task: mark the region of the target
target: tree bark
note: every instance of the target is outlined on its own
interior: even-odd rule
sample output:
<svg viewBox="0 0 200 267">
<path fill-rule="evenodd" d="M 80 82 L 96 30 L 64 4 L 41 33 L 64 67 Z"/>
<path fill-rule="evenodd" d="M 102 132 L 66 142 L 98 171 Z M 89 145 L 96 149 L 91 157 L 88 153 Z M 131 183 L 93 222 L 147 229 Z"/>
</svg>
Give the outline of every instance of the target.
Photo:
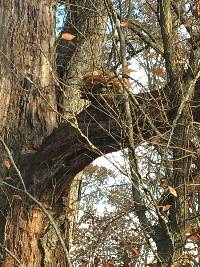
<svg viewBox="0 0 200 267">
<path fill-rule="evenodd" d="M 1 74 L 0 79 L 1 88 L 0 93 L 0 103 L 3 108 L 0 114 L 0 123 L 1 135 L 11 151 L 16 162 L 22 171 L 27 188 L 49 211 L 54 218 L 68 247 L 70 242 L 74 221 L 69 213 L 69 209 L 74 207 L 78 192 L 78 184 L 70 187 L 75 175 L 91 162 L 95 153 L 82 146 L 81 140 L 77 141 L 80 136 L 69 124 L 61 127 L 51 135 L 53 139 L 59 135 L 58 143 L 52 142 L 50 147 L 54 150 L 49 150 L 43 147 L 41 157 L 39 151 L 42 143 L 58 126 L 59 116 L 57 116 L 58 98 L 58 89 L 64 94 L 62 104 L 64 108 L 62 114 L 66 119 L 82 109 L 85 102 L 79 103 L 80 97 L 79 89 L 83 76 L 87 73 L 99 69 L 102 65 L 105 25 L 104 17 L 100 16 L 103 5 L 101 1 L 89 2 L 84 5 L 79 1 L 74 6 L 74 1 L 70 2 L 72 11 L 69 24 L 75 29 L 76 41 L 73 57 L 63 63 L 67 66 L 62 77 L 68 84 L 58 86 L 55 70 L 55 23 L 56 1 L 39 1 L 21 0 L 17 1 L 11 0 L 6 1 L 2 0 L 0 4 L 1 22 L 0 67 Z M 12 195 L 17 193 L 2 187 L 1 200 L 6 197 L 8 201 L 1 201 L 1 239 L 6 247 L 26 266 L 66 266 L 67 264 L 57 237 L 54 230 L 42 212 L 29 200 L 22 196 L 22 203 L 13 199 Z M 4 180 L 8 175 L 12 177 L 14 185 L 20 187 L 15 170 L 3 168 L 2 175 Z M 65 130 L 67 130 L 69 139 L 64 145 L 61 140 Z M 1 161 L 9 160 L 2 147 L 1 152 Z M 4 262 L 13 261 L 12 257 L 4 252 Z M 55 149 L 61 149 L 58 155 Z M 59 65 L 60 50 L 57 62 Z M 39 171 L 38 164 L 42 167 Z M 44 179 L 48 176 L 48 182 Z"/>
<path fill-rule="evenodd" d="M 0 55 L 0 83 L 1 87 L 0 92 L 0 104 L 2 108 L 0 114 L 0 123 L 1 135 L 9 147 L 17 163 L 22 166 L 22 161 L 27 167 L 29 159 L 39 148 L 42 142 L 52 131 L 58 125 L 57 120 L 56 113 L 51 110 L 49 105 L 56 109 L 56 100 L 54 75 L 52 70 L 55 66 L 55 55 L 54 51 L 55 37 L 55 1 L 39 1 L 21 0 L 17 1 L 9 0 L 2 0 L 0 3 L 0 20 L 1 30 Z M 1 191 L 1 199 L 4 199 L 1 203 L 3 215 L 1 213 L 1 240 L 4 240 L 4 245 L 26 266 L 41 266 L 47 256 L 48 252 L 46 248 L 42 246 L 40 240 L 45 233 L 47 224 L 41 211 L 29 202 L 24 202 L 20 204 L 13 200 L 11 192 L 2 188 Z M 64 266 L 60 260 L 60 253 L 54 246 L 54 266 Z M 5 152 L 1 148 L 1 161 L 7 159 Z M 11 176 L 14 181 L 18 179 L 14 171 L 9 170 Z M 9 255 L 4 255 L 4 261 L 12 261 Z M 7 174 L 4 169 L 1 171 L 4 178 Z"/>
<path fill-rule="evenodd" d="M 2 108 L 0 114 L 0 124 L 1 134 L 11 151 L 22 172 L 28 191 L 45 206 L 53 217 L 68 248 L 74 221 L 71 219 L 70 208 L 74 210 L 73 206 L 78 190 L 78 184 L 72 195 L 72 183 L 75 176 L 96 158 L 103 154 L 119 150 L 127 146 L 127 134 L 121 121 L 123 110 L 120 100 L 120 95 L 112 97 L 108 95 L 101 98 L 102 82 L 97 85 L 99 94 L 98 99 L 91 99 L 91 105 L 84 110 L 75 118 L 76 113 L 80 111 L 85 104 L 84 100 L 79 104 L 80 93 L 83 77 L 89 73 L 102 71 L 105 24 L 105 17 L 100 15 L 103 9 L 102 1 L 86 1 L 85 7 L 80 1 L 70 7 L 74 12 L 63 31 L 70 32 L 76 36 L 76 43 L 72 45 L 72 55 L 65 58 L 66 50 L 69 44 L 62 40 L 59 41 L 57 50 L 59 54 L 57 58 L 58 70 L 60 81 L 67 81 L 64 85 L 55 79 L 55 1 L 39 0 L 35 1 L 27 0 L 0 0 L 0 25 L 1 30 L 0 57 L 0 104 Z M 21 193 L 22 201 L 17 200 L 13 195 L 19 194 L 17 190 L 13 192 L 2 185 L 1 190 L 1 239 L 5 246 L 27 267 L 48 266 L 67 266 L 66 260 L 54 229 L 41 210 Z M 144 105 L 146 114 L 155 119 L 155 127 L 162 133 L 169 129 L 170 123 L 177 111 L 177 106 L 169 110 L 165 100 L 167 121 L 162 120 L 162 112 L 159 105 L 160 93 L 155 91 L 151 94 L 141 94 L 136 97 L 138 104 L 132 103 L 133 129 L 135 144 L 155 135 L 155 129 L 147 122 L 141 109 Z M 12 166 L 9 170 L 3 166 L 1 170 L 3 179 L 12 176 L 11 184 L 21 188 L 16 172 Z M 62 124 L 58 124 L 57 107 L 65 119 Z M 1 162 L 9 159 L 2 147 L 1 152 Z M 4 252 L 3 261 L 13 261 L 12 257 Z M 199 109 L 195 108 L 194 117 L 199 121 Z M 61 97 L 62 101 L 56 102 Z M 197 93 L 197 103 L 199 98 Z"/>
<path fill-rule="evenodd" d="M 105 30 L 107 14 L 104 1 L 98 0 L 93 1 L 70 0 L 66 6 L 68 14 L 63 28 L 57 43 L 57 68 L 59 77 L 61 81 L 60 88 L 58 93 L 59 97 L 58 103 L 60 104 L 60 111 L 68 118 L 75 115 L 88 105 L 88 102 L 80 98 L 81 94 L 82 81 L 84 76 L 100 72 L 105 68 Z M 75 37 L 72 43 L 61 38 L 63 33 L 72 33 Z"/>
</svg>

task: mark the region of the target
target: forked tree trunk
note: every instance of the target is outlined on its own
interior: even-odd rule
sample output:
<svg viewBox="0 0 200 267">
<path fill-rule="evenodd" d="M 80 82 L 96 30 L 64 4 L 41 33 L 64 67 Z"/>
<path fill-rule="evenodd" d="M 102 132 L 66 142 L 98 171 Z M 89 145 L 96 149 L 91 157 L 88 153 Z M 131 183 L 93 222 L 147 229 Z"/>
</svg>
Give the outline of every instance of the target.
<svg viewBox="0 0 200 267">
<path fill-rule="evenodd" d="M 55 23 L 56 1 L 39 0 L 35 1 L 29 0 L 0 0 L 0 30 L 1 34 L 0 51 L 0 103 L 1 107 L 0 118 L 1 135 L 11 151 L 17 164 L 22 170 L 27 188 L 48 210 L 55 220 L 55 221 L 68 248 L 71 240 L 74 217 L 73 211 L 77 208 L 78 187 L 80 182 L 72 182 L 76 174 L 92 161 L 97 155 L 89 151 L 87 157 L 80 145 L 72 146 L 76 141 L 71 127 L 66 137 L 65 133 L 67 128 L 61 128 L 60 135 L 55 142 L 51 140 L 50 151 L 44 149 L 45 145 L 40 148 L 43 141 L 58 126 L 57 103 L 58 96 L 56 89 L 60 88 L 65 96 L 62 102 L 63 114 L 66 118 L 81 110 L 85 102 L 77 107 L 79 95 L 78 91 L 82 77 L 89 71 L 101 65 L 104 27 L 105 20 L 98 15 L 97 7 L 101 7 L 101 1 L 93 1 L 92 6 L 89 0 L 85 5 L 85 10 L 82 1 L 77 1 L 77 6 L 72 3 L 73 13 L 70 23 L 73 22 L 74 32 L 77 38 L 72 59 L 63 61 L 69 68 L 64 70 L 62 78 L 68 81 L 66 87 L 57 83 L 55 69 Z M 13 198 L 13 194 L 20 194 L 3 187 L 1 191 L 1 221 L 0 225 L 1 243 L 15 255 L 25 267 L 53 266 L 67 266 L 63 251 L 53 228 L 40 209 L 21 193 L 22 201 Z M 14 185 L 20 186 L 16 172 L 13 168 L 8 170 L 4 164 L 1 172 L 4 179 L 10 175 Z M 9 254 L 2 250 L 1 257 L 4 262 L 15 262 Z M 1 162 L 9 160 L 2 146 L 1 151 Z M 84 152 L 78 161 L 73 160 L 80 149 Z M 63 145 L 65 137 L 68 141 Z M 98 49 L 99 57 L 95 56 Z M 94 52 L 91 47 L 97 48 Z M 78 17 L 79 23 L 75 25 Z M 68 45 L 65 40 L 64 47 Z M 60 55 L 56 61 L 60 61 Z M 70 139 L 70 133 L 74 139 Z"/>
<path fill-rule="evenodd" d="M 112 106 L 101 111 L 99 107 L 91 106 L 77 116 L 78 126 L 72 127 L 70 123 L 58 124 L 57 109 L 66 120 L 73 117 L 85 104 L 85 100 L 79 101 L 81 85 L 83 77 L 94 71 L 102 71 L 105 19 L 104 1 L 99 0 L 93 1 L 68 1 L 69 17 L 63 30 L 76 35 L 75 43 L 70 45 L 68 41 L 64 40 L 57 41 L 57 62 L 55 58 L 55 14 L 56 8 L 54 0 L 0 0 L 0 104 L 1 108 L 0 117 L 0 127 L 1 135 L 10 148 L 15 160 L 22 171 L 27 188 L 48 210 L 53 217 L 67 246 L 71 243 L 71 238 L 74 219 L 73 210 L 76 210 L 79 181 L 75 182 L 74 177 L 87 165 L 100 155 L 99 151 L 107 153 L 121 149 L 121 139 L 125 143 L 127 142 L 123 127 L 120 128 L 120 122 L 115 119 L 116 113 Z M 19 192 L 9 190 L 5 187 L 1 187 L 0 202 L 1 214 L 0 229 L 1 241 L 21 262 L 25 267 L 52 266 L 67 266 L 62 248 L 53 228 L 41 210 L 21 193 L 22 201 L 16 196 Z M 160 118 L 160 109 L 156 98 L 160 95 L 155 93 L 155 99 L 147 94 L 138 96 L 139 104 L 147 106 L 146 112 L 155 118 Z M 137 142 L 139 138 L 137 125 L 141 126 L 142 140 L 155 134 L 149 125 L 144 123 L 145 119 L 140 110 L 136 107 L 137 112 L 132 116 L 138 124 L 134 126 L 133 131 Z M 21 186 L 14 168 L 6 168 L 5 160 L 9 160 L 3 148 L 1 148 L 1 176 L 15 186 Z M 162 132 L 170 127 L 158 119 L 154 125 Z M 1 255 L 4 262 L 9 261 L 13 262 L 12 257 L 4 251 Z M 60 80 L 55 80 L 55 60 L 59 66 L 58 71 Z M 169 112 L 169 118 L 172 118 L 177 111 L 173 110 L 173 114 Z M 196 114 L 199 122 L 199 109 L 197 108 Z M 11 181 L 5 177 L 12 177 Z M 177 177 L 182 178 L 179 172 Z M 177 185 L 183 182 L 178 180 Z"/>
</svg>

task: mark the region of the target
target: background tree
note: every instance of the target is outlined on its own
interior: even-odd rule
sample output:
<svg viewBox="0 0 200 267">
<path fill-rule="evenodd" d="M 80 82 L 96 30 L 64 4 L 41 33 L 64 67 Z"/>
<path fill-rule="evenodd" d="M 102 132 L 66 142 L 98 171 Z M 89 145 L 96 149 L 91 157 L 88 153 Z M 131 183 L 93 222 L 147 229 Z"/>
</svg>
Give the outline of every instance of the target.
<svg viewBox="0 0 200 267">
<path fill-rule="evenodd" d="M 15 168 L 11 164 L 3 146 L 1 153 L 2 162 L 1 227 L 1 235 L 3 242 L 2 258 L 5 263 L 12 260 L 14 254 L 26 266 L 61 266 L 70 265 L 59 239 L 46 215 L 33 201 L 26 197 L 28 192 L 45 207 L 53 218 L 68 247 L 70 242 L 69 237 L 74 222 L 66 211 L 77 197 L 80 179 L 74 180 L 75 176 L 96 158 L 107 153 L 128 148 L 128 167 L 125 173 L 132 182 L 132 198 L 135 214 L 146 239 L 156 243 L 157 266 L 181 265 L 185 241 L 181 238 L 190 223 L 195 234 L 199 228 L 198 216 L 199 212 L 198 174 L 199 98 L 199 1 L 193 1 L 189 4 L 184 1 L 89 1 L 29 1 L 2 0 L 0 4 L 1 16 L 1 41 L 0 45 L 1 61 L 1 114 L 1 135 L 11 152 L 22 173 L 26 190 L 23 189 Z M 164 190 L 163 197 L 159 204 L 141 171 L 138 162 L 137 147 L 145 144 L 152 146 L 160 156 L 155 181 L 160 182 Z M 130 61 L 136 57 L 146 60 L 149 86 L 137 87 L 137 96 L 131 92 L 136 88 L 132 83 Z M 55 26 L 56 5 L 60 3 L 65 5 L 66 17 L 62 31 L 56 41 Z M 152 203 L 156 221 L 156 225 L 147 214 L 148 203 Z M 192 211 L 188 204 L 188 198 L 191 192 L 194 205 Z M 167 219 L 163 211 L 168 204 L 169 209 Z M 156 68 L 148 66 L 150 57 Z M 151 69 L 158 78 L 152 78 Z M 23 192 L 21 197 L 18 193 L 20 188 Z M 17 191 L 10 190 L 13 185 Z"/>
</svg>

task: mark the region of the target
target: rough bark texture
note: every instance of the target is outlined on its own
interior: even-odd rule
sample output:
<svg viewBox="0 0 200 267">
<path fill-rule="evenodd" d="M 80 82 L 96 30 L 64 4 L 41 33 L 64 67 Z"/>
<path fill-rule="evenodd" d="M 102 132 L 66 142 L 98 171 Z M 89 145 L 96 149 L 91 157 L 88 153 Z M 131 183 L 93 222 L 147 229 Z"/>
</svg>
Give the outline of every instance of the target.
<svg viewBox="0 0 200 267">
<path fill-rule="evenodd" d="M 82 109 L 85 101 L 80 102 L 78 108 L 79 90 L 84 76 L 94 71 L 102 71 L 104 33 L 105 25 L 104 16 L 98 16 L 103 10 L 103 1 L 84 1 L 68 1 L 71 16 L 67 22 L 64 31 L 73 33 L 76 37 L 76 42 L 72 45 L 63 40 L 59 40 L 57 62 L 59 66 L 58 70 L 60 81 L 66 80 L 66 84 L 60 83 L 58 87 L 52 70 L 55 66 L 55 1 L 37 0 L 0 0 L 0 24 L 1 34 L 0 53 L 0 126 L 1 134 L 8 145 L 16 161 L 21 168 L 27 188 L 36 198 L 40 200 L 54 218 L 68 247 L 74 221 L 69 214 L 77 195 L 79 184 L 71 186 L 74 178 L 82 169 L 103 153 L 113 152 L 125 147 L 127 143 L 127 133 L 124 124 L 124 111 L 122 107 L 120 94 L 116 96 L 110 96 L 107 88 L 103 88 L 101 82 L 91 89 L 101 95 L 96 98 L 89 98 L 92 104 L 74 119 L 73 115 Z M 14 253 L 26 267 L 51 266 L 66 266 L 66 261 L 54 230 L 45 216 L 32 202 L 22 195 L 23 201 L 18 201 L 12 197 L 14 193 L 1 186 L 1 221 L 0 234 L 5 246 Z M 141 94 L 136 97 L 138 104 L 132 99 L 131 108 L 133 119 L 133 131 L 136 144 L 155 135 L 156 128 L 161 134 L 169 129 L 178 109 L 178 105 L 170 109 L 164 93 L 155 91 L 150 94 Z M 20 187 L 15 170 L 2 168 L 2 177 L 11 176 L 13 184 Z M 199 122 L 199 90 L 196 89 L 193 113 L 194 119 Z M 62 114 L 69 120 L 58 126 L 56 111 L 58 105 Z M 145 108 L 145 113 L 154 119 L 154 125 L 150 124 L 143 112 Z M 2 253 L 3 261 L 12 260 L 10 256 Z M 1 148 L 1 161 L 7 159 L 5 152 Z M 71 56 L 64 58 L 69 53 L 64 50 L 70 47 L 72 52 Z M 163 113 L 160 108 L 164 106 L 167 116 L 163 119 Z M 56 98 L 64 99 L 58 103 Z M 56 87 L 59 91 L 56 97 Z M 160 251 L 164 250 L 161 244 Z"/>
<path fill-rule="evenodd" d="M 2 40 L 0 45 L 1 73 L 1 103 L 0 124 L 1 132 L 12 149 L 17 151 L 22 154 L 31 149 L 37 149 L 45 137 L 49 135 L 56 126 L 56 114 L 50 111 L 43 98 L 46 98 L 50 104 L 54 107 L 56 106 L 55 89 L 52 71 L 54 64 L 53 52 L 55 39 L 55 6 L 53 6 L 53 2 L 47 5 L 45 1 L 9 1 L 1 0 L 0 12 Z"/>
<path fill-rule="evenodd" d="M 68 13 L 61 35 L 66 32 L 72 33 L 76 38 L 71 43 L 59 37 L 57 44 L 57 67 L 59 76 L 62 82 L 60 86 L 59 98 L 60 110 L 65 116 L 69 117 L 73 116 L 82 110 L 88 103 L 83 100 L 80 100 L 80 88 L 82 84 L 83 77 L 88 74 L 92 74 L 94 72 L 103 71 L 105 59 L 105 54 L 104 50 L 105 46 L 105 39 L 106 11 L 104 1 L 99 0 L 91 1 L 86 1 L 84 2 L 80 0 L 72 1 L 70 0 L 66 6 Z"/>
<path fill-rule="evenodd" d="M 27 158 L 37 150 L 43 141 L 52 131 L 57 125 L 56 113 L 52 112 L 49 106 L 56 107 L 55 84 L 52 71 L 54 67 L 55 19 L 55 1 L 36 1 L 23 0 L 16 1 L 8 0 L 0 0 L 0 23 L 1 31 L 0 54 L 0 103 L 1 107 L 0 118 L 0 124 L 1 134 L 12 152 L 17 163 L 21 165 L 23 159 Z M 5 199 L 9 200 L 11 210 L 7 210 L 8 214 L 5 222 L 1 220 L 1 232 L 5 237 L 1 236 L 1 240 L 5 240 L 5 244 L 21 261 L 26 266 L 41 266 L 42 259 L 46 252 L 41 246 L 38 241 L 45 230 L 44 217 L 38 209 L 30 204 L 18 204 L 12 201 L 12 197 L 9 191 L 2 189 L 1 206 L 5 205 Z M 15 173 L 8 174 L 2 169 L 2 176 L 11 175 L 14 180 L 17 179 Z M 1 160 L 5 160 L 7 157 L 1 149 Z M 55 255 L 59 260 L 59 255 Z"/>
<path fill-rule="evenodd" d="M 0 5 L 1 34 L 0 53 L 0 102 L 1 106 L 0 121 L 1 135 L 7 144 L 24 175 L 25 182 L 29 191 L 42 202 L 54 218 L 68 247 L 69 245 L 74 221 L 71 215 L 67 216 L 69 209 L 75 207 L 74 202 L 78 193 L 78 184 L 70 186 L 74 176 L 93 160 L 97 155 L 83 146 L 84 140 L 76 142 L 80 136 L 69 124 L 61 127 L 52 134 L 52 143 L 47 147 L 43 144 L 42 154 L 38 152 L 43 141 L 58 125 L 58 119 L 56 114 L 58 95 L 55 90 L 61 89 L 63 99 L 62 103 L 65 108 L 63 113 L 66 118 L 81 110 L 85 101 L 78 103 L 78 98 L 81 79 L 86 73 L 100 67 L 102 58 L 103 34 L 105 30 L 104 23 L 104 18 L 99 16 L 96 6 L 98 2 L 98 8 L 102 8 L 102 1 L 92 3 L 88 1 L 84 6 L 78 0 L 75 6 L 73 0 L 68 9 L 72 9 L 70 21 L 66 22 L 75 29 L 76 41 L 75 48 L 69 60 L 63 63 L 69 68 L 64 70 L 64 77 L 59 77 L 68 80 L 67 84 L 58 86 L 55 77 L 55 21 L 56 1 L 27 1 L 1 0 Z M 22 204 L 11 197 L 14 193 L 2 187 L 1 202 L 1 239 L 5 246 L 26 266 L 65 266 L 66 264 L 58 239 L 52 227 L 40 210 L 23 196 Z M 2 168 L 2 177 L 12 176 L 12 183 L 19 186 L 18 179 L 14 169 L 9 170 Z M 12 261 L 12 257 L 2 252 L 3 261 Z M 1 163 L 8 158 L 1 148 Z M 83 118 L 82 122 L 84 130 L 89 124 Z M 8 201 L 4 202 L 5 197 Z M 64 140 L 68 136 L 68 140 Z"/>
</svg>

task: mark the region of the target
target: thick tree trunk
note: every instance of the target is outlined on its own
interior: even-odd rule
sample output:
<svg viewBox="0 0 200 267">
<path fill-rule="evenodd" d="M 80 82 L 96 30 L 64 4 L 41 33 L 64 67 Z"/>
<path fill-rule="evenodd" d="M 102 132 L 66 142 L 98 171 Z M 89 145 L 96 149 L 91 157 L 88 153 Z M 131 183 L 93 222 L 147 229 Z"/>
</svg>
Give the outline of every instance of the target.
<svg viewBox="0 0 200 267">
<path fill-rule="evenodd" d="M 0 55 L 0 104 L 2 108 L 0 114 L 0 124 L 1 134 L 13 154 L 16 162 L 22 166 L 22 161 L 27 166 L 30 157 L 37 151 L 45 137 L 47 137 L 57 125 L 57 120 L 56 115 L 49 106 L 56 107 L 55 83 L 52 70 L 55 64 L 54 56 L 55 32 L 55 1 L 42 1 L 21 0 L 17 1 L 9 0 L 0 0 L 0 24 L 1 30 Z M 21 204 L 14 202 L 10 191 L 3 189 L 1 206 L 5 205 L 7 208 L 5 212 L 6 220 L 1 221 L 1 241 L 2 243 L 4 239 L 4 245 L 22 262 L 24 266 L 41 266 L 45 259 L 51 260 L 51 256 L 55 264 L 47 266 L 64 266 L 60 258 L 61 251 L 57 250 L 55 245 L 52 255 L 42 244 L 48 223 L 45 220 L 44 216 L 40 210 L 24 199 Z M 18 179 L 15 173 L 10 170 L 10 175 L 16 184 Z M 7 159 L 5 152 L 1 148 L 1 161 Z M 13 260 L 7 255 L 6 259 L 10 261 Z M 8 175 L 4 170 L 2 176 Z M 48 243 L 49 247 L 53 246 L 49 241 Z"/>
<path fill-rule="evenodd" d="M 47 140 L 40 152 L 36 153 L 43 141 L 58 125 L 58 120 L 56 112 L 58 95 L 55 91 L 60 88 L 64 98 L 62 102 L 63 114 L 66 118 L 81 110 L 85 102 L 79 103 L 79 90 L 83 76 L 88 73 L 100 68 L 102 63 L 105 23 L 104 17 L 99 17 L 102 1 L 89 2 L 84 5 L 81 1 L 77 1 L 77 6 L 72 3 L 73 10 L 70 23 L 76 36 L 75 48 L 72 54 L 74 58 L 64 62 L 69 68 L 64 70 L 62 79 L 67 80 L 67 85 L 57 86 L 55 71 L 55 1 L 41 1 L 21 0 L 17 1 L 11 0 L 0 0 L 0 25 L 2 33 L 0 47 L 0 102 L 2 109 L 0 115 L 0 124 L 1 134 L 12 153 L 15 160 L 23 172 L 27 188 L 36 198 L 40 200 L 54 218 L 67 247 L 71 241 L 72 232 L 74 221 L 74 216 L 70 210 L 76 210 L 79 187 L 80 182 L 72 183 L 74 176 L 96 157 L 97 153 L 91 152 L 76 140 L 81 137 L 78 131 L 69 125 L 60 128 L 55 137 L 53 132 L 49 148 Z M 47 219 L 38 207 L 24 196 L 22 201 L 13 200 L 12 195 L 17 193 L 3 188 L 1 198 L 1 238 L 3 244 L 20 260 L 23 265 L 28 267 L 45 266 L 66 266 L 67 264 L 60 244 L 57 235 Z M 5 167 L 2 171 L 3 178 L 9 175 L 13 180 L 13 184 L 20 187 L 14 168 L 7 171 Z M 4 262 L 14 261 L 9 254 L 3 253 L 2 257 Z M 86 130 L 86 124 L 91 118 L 90 114 L 87 119 L 82 119 L 82 128 Z M 8 159 L 2 147 L 1 152 L 1 162 Z M 52 140 L 58 136 L 57 143 Z M 63 132 L 67 130 L 68 136 Z M 67 142 L 63 141 L 67 136 Z M 57 61 L 59 65 L 60 56 Z M 6 197 L 8 201 L 2 200 Z"/>
<path fill-rule="evenodd" d="M 20 158 L 23 154 L 27 153 L 31 150 L 37 150 L 45 137 L 48 136 L 57 125 L 55 113 L 51 112 L 48 105 L 44 100 L 45 99 L 54 107 L 56 106 L 55 91 L 55 84 L 52 71 L 54 64 L 55 22 L 55 7 L 52 2 L 47 5 L 45 1 L 12 1 L 10 0 L 6 1 L 2 0 L 0 3 L 1 34 L 2 33 L 0 46 L 1 72 L 1 92 L 1 103 L 0 124 L 1 132 L 12 150 Z"/>
<path fill-rule="evenodd" d="M 82 86 L 83 77 L 86 75 L 94 75 L 92 74 L 102 72 L 105 67 L 105 29 L 107 14 L 104 1 L 98 0 L 92 1 L 70 0 L 66 8 L 68 13 L 61 35 L 66 32 L 75 35 L 73 42 L 69 42 L 62 38 L 58 38 L 57 45 L 57 64 L 58 74 L 62 83 L 61 82 L 59 93 L 59 107 L 64 116 L 68 118 L 74 116 L 84 108 L 89 103 L 80 98 L 80 89 Z"/>
<path fill-rule="evenodd" d="M 0 118 L 0 125 L 1 135 L 10 148 L 15 160 L 21 168 L 28 191 L 42 203 L 53 217 L 68 248 L 73 226 L 72 210 L 76 208 L 76 201 L 78 190 L 78 184 L 72 184 L 74 177 L 86 166 L 101 154 L 116 151 L 126 146 L 127 137 L 121 122 L 118 117 L 121 106 L 116 106 L 111 97 L 107 99 L 109 106 L 103 106 L 106 102 L 100 95 L 98 100 L 77 116 L 77 121 L 72 120 L 64 123 L 58 127 L 56 110 L 57 106 L 56 88 L 59 89 L 63 100 L 59 102 L 62 114 L 67 119 L 74 116 L 85 105 L 84 101 L 77 107 L 78 100 L 83 77 L 89 73 L 102 71 L 103 51 L 105 20 L 102 14 L 103 6 L 102 1 L 73 1 L 69 1 L 74 12 L 64 30 L 73 33 L 76 37 L 72 55 L 65 58 L 66 53 L 65 49 L 69 44 L 64 41 L 59 41 L 57 63 L 61 67 L 58 71 L 62 82 L 66 80 L 64 85 L 56 83 L 54 70 L 55 62 L 55 1 L 37 0 L 0 0 L 0 27 L 1 31 L 0 56 L 0 103 L 1 107 Z M 66 266 L 67 264 L 58 238 L 52 226 L 39 208 L 21 193 L 22 201 L 13 198 L 13 194 L 20 194 L 12 191 L 3 186 L 1 190 L 1 222 L 0 227 L 1 241 L 26 267 L 51 266 Z M 160 132 L 166 131 L 170 125 L 163 122 L 158 99 L 161 95 L 156 93 L 151 96 L 142 94 L 137 98 L 140 106 L 133 105 L 133 130 L 136 143 L 155 134 L 139 107 L 144 105 L 146 108 L 145 112 L 155 118 L 155 125 Z M 1 177 L 5 178 L 10 175 L 13 179 L 10 183 L 21 188 L 14 168 L 8 169 L 3 165 Z M 3 261 L 13 261 L 9 254 L 3 253 Z M 1 161 L 8 160 L 7 156 L 2 147 L 1 152 Z M 166 114 L 170 119 L 174 117 L 175 110 Z M 102 87 L 102 82 L 97 85 Z M 140 126 L 142 130 L 138 133 Z"/>
</svg>

